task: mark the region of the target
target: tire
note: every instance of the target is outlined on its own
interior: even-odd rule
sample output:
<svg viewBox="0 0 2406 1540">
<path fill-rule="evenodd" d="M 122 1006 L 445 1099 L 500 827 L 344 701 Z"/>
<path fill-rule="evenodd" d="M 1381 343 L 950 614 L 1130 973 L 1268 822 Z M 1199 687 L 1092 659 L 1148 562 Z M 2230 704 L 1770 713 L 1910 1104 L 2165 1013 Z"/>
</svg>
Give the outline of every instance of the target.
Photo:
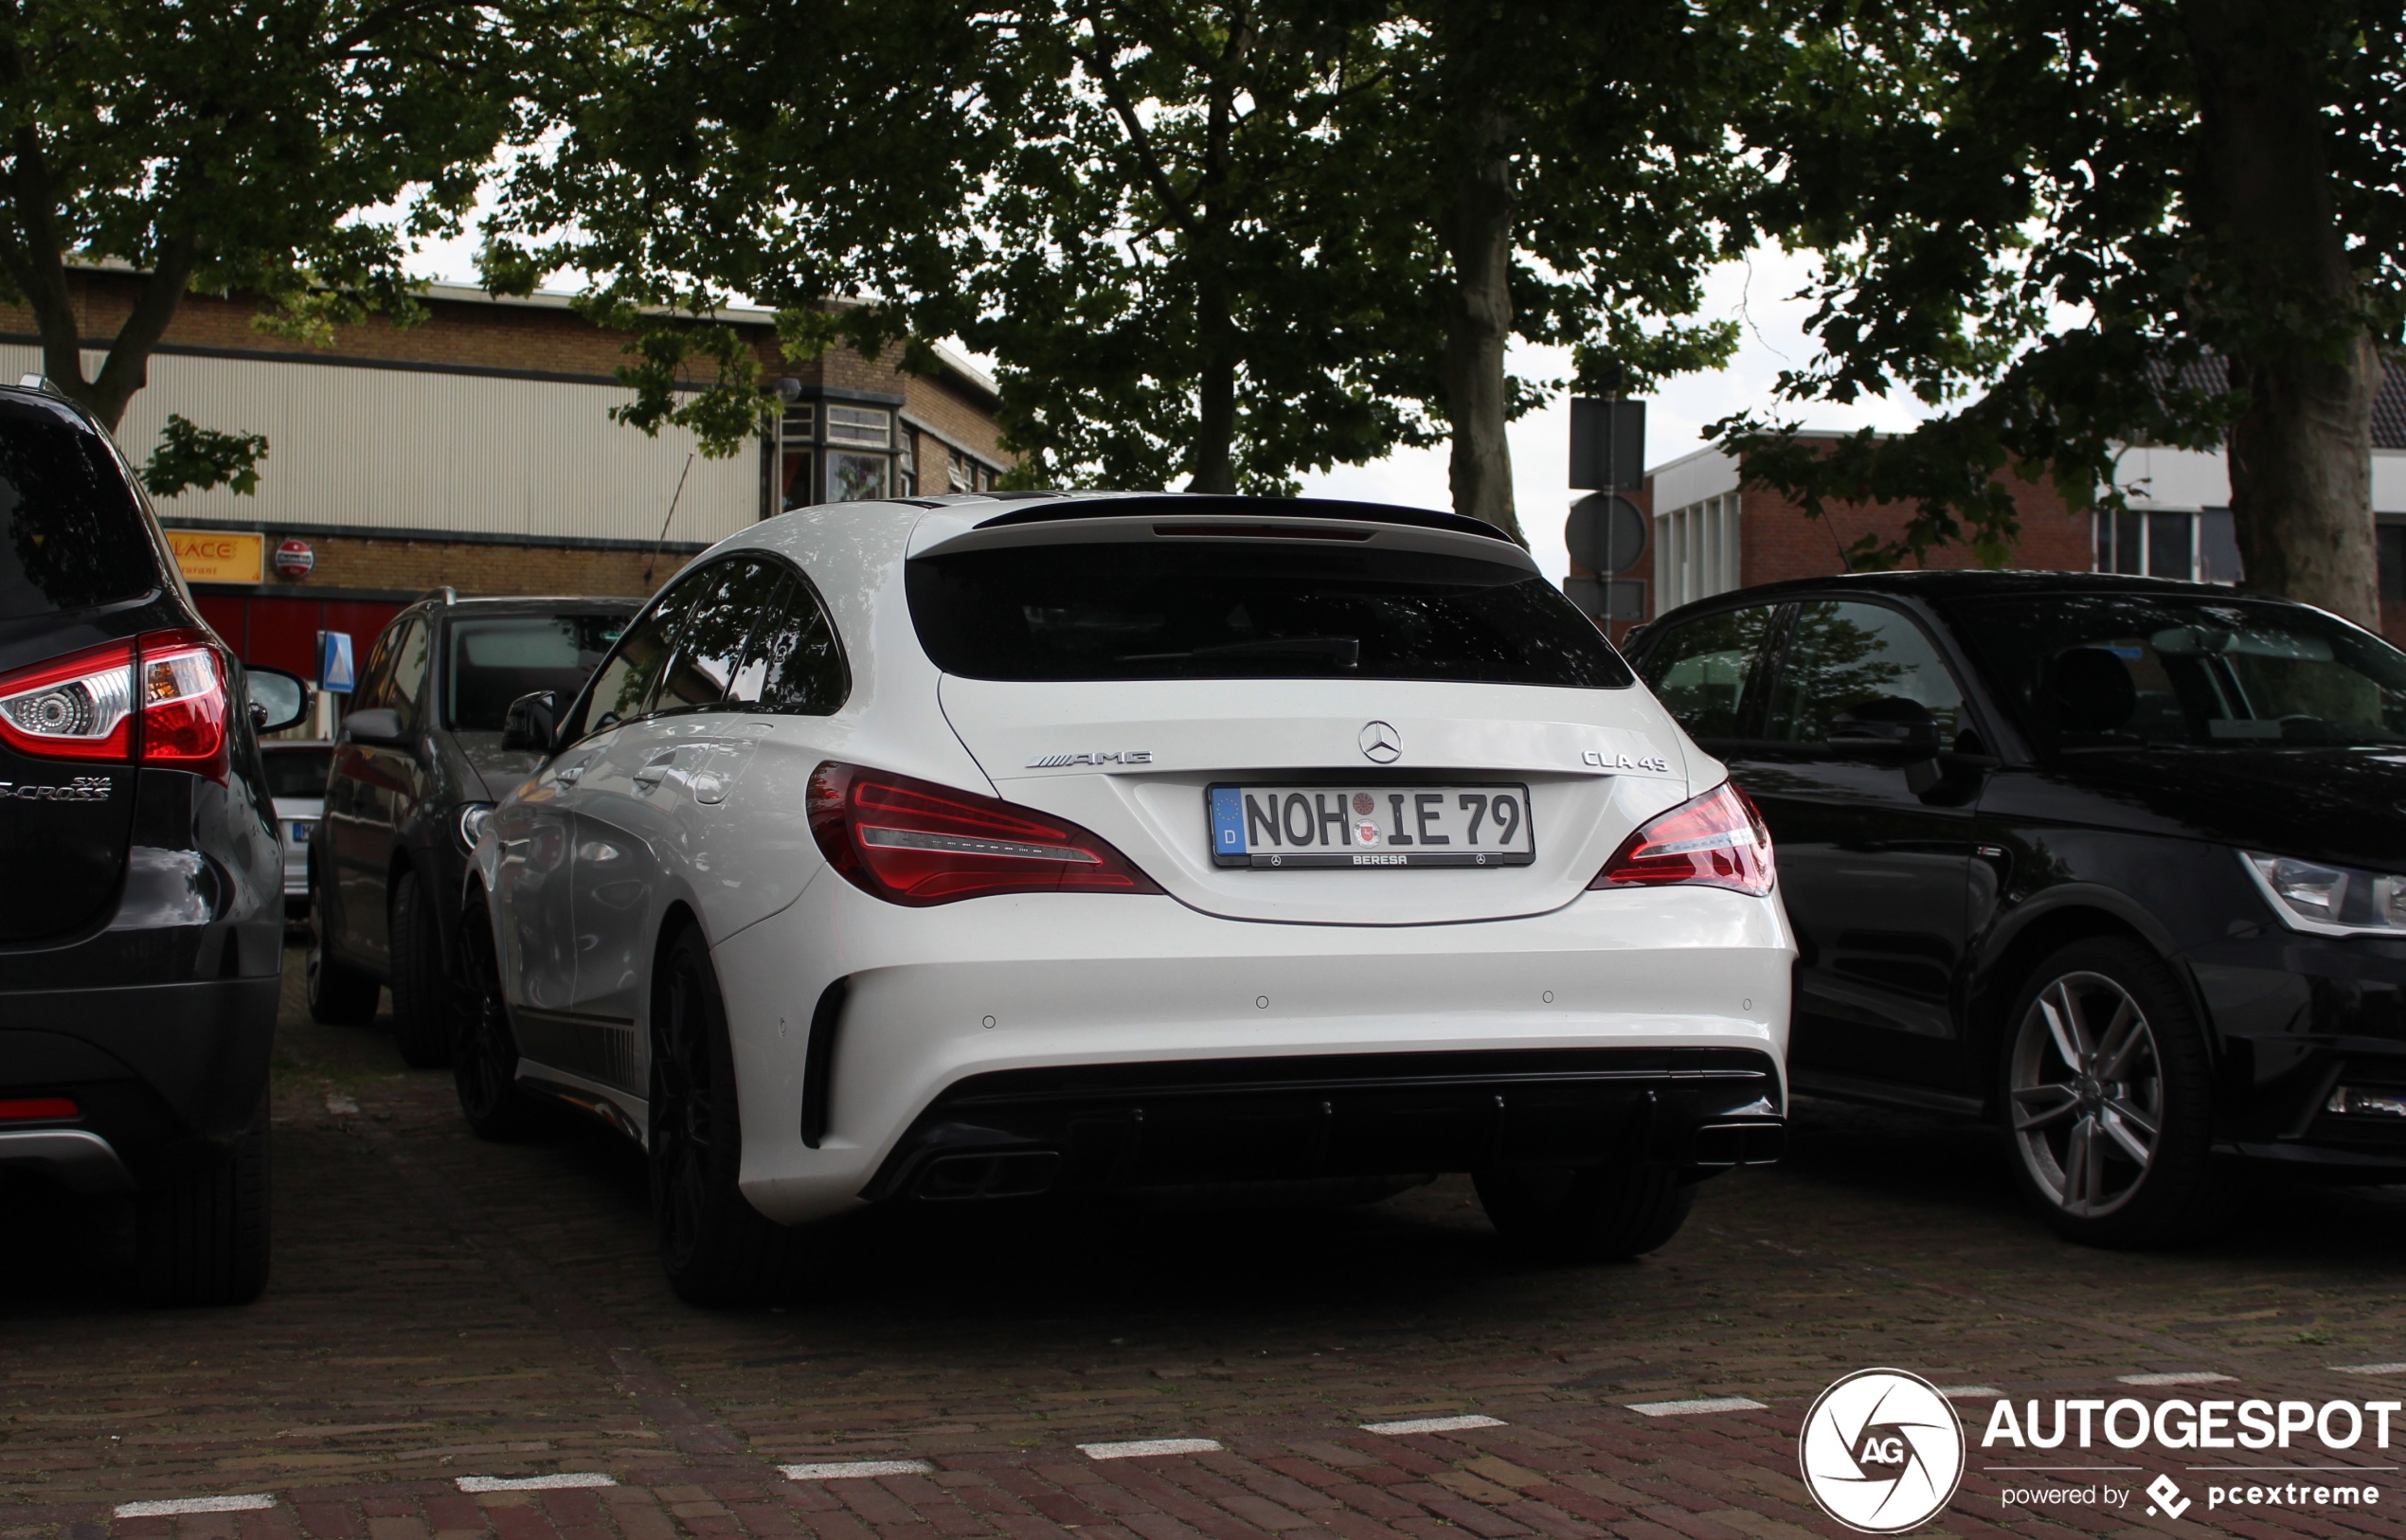
<svg viewBox="0 0 2406 1540">
<path fill-rule="evenodd" d="M 1474 1184 L 1489 1218 L 1508 1245 L 1527 1255 L 1546 1261 L 1582 1262 L 1632 1259 L 1660 1248 L 1678 1233 L 1692 1209 L 1694 1189 L 1667 1167 L 1634 1165 L 1588 1168 L 1517 1169 L 1474 1173 Z"/>
<path fill-rule="evenodd" d="M 651 1018 L 650 1173 L 653 1207 L 664 1270 L 673 1291 L 690 1304 L 711 1306 L 756 1304 L 786 1298 L 799 1289 L 803 1251 L 799 1232 L 774 1223 L 755 1209 L 737 1188 L 742 1138 L 736 1084 L 724 1006 L 705 940 L 698 927 L 688 926 L 666 948 L 654 984 Z"/>
<path fill-rule="evenodd" d="M 308 1010 L 313 1020 L 322 1025 L 365 1026 L 374 1021 L 380 987 L 373 977 L 330 956 L 325 938 L 327 907 L 323 892 L 313 894 L 309 911 L 310 940 L 306 954 L 305 980 Z"/>
<path fill-rule="evenodd" d="M 425 887 L 414 871 L 404 870 L 392 888 L 389 935 L 392 954 L 391 986 L 396 1045 L 405 1064 L 418 1068 L 440 1068 L 449 1065 L 456 1030 L 453 1018 L 453 993 L 442 952 L 440 926 Z"/>
<path fill-rule="evenodd" d="M 2210 1066 L 2201 1028 L 2169 967 L 2150 950 L 2130 940 L 2100 937 L 2063 947 L 2032 971 L 2005 1021 L 2000 1065 L 2000 1094 L 2020 1186 L 2046 1222 L 2068 1240 L 2104 1247 L 2140 1247 L 2179 1243 L 2203 1226 L 2212 1199 Z"/>
<path fill-rule="evenodd" d="M 270 1155 L 267 1101 L 263 1093 L 251 1123 L 221 1155 L 183 1168 L 171 1176 L 146 1185 L 136 1197 L 136 1277 L 141 1295 L 152 1303 L 176 1305 L 232 1305 L 252 1302 L 262 1291 L 268 1276 L 270 1239 Z"/>
<path fill-rule="evenodd" d="M 452 983 L 452 1015 L 457 1033 L 451 1059 L 462 1116 L 476 1135 L 487 1140 L 510 1141 L 533 1131 L 544 1110 L 539 1101 L 520 1087 L 515 1079 L 518 1051 L 502 992 L 487 902 L 480 891 L 471 898 L 461 916 L 458 973 Z"/>
</svg>

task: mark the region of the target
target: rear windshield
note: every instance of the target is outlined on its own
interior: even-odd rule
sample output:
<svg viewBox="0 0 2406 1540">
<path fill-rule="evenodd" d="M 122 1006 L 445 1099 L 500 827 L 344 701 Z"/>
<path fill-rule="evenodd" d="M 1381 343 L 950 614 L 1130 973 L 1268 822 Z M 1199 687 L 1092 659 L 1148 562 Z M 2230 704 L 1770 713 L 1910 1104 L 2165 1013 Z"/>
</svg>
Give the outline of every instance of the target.
<svg viewBox="0 0 2406 1540">
<path fill-rule="evenodd" d="M 500 732 L 511 702 L 530 691 L 554 690 L 563 706 L 575 694 L 628 624 L 625 616 L 569 614 L 553 616 L 529 615 L 454 620 L 450 627 L 446 697 L 450 726 L 456 730 Z"/>
<path fill-rule="evenodd" d="M 1960 631 L 2043 745 L 2070 751 L 2170 745 L 2221 748 L 2289 745 L 2386 745 L 2406 743 L 2406 655 L 2378 638 L 2304 606 L 2270 601 L 2129 593 L 1957 600 L 1948 606 Z"/>
<path fill-rule="evenodd" d="M 324 796 L 332 761 L 332 748 L 320 747 L 282 749 L 263 745 L 267 782 L 271 797 L 277 798 L 318 798 Z"/>
<path fill-rule="evenodd" d="M 985 679 L 1031 681 L 1204 678 L 1354 678 L 1437 680 L 1587 688 L 1625 688 L 1630 671 L 1593 625 L 1544 579 L 1498 564 L 1435 553 L 1230 541 L 1020 546 L 920 558 L 907 565 L 907 594 L 917 633 L 931 660 L 947 672 Z"/>
<path fill-rule="evenodd" d="M 160 585 L 159 562 L 137 504 L 119 469 L 93 434 L 62 421 L 45 408 L 0 402 L 0 524 L 8 537 L 0 543 L 0 619 L 14 619 L 132 600 Z"/>
</svg>

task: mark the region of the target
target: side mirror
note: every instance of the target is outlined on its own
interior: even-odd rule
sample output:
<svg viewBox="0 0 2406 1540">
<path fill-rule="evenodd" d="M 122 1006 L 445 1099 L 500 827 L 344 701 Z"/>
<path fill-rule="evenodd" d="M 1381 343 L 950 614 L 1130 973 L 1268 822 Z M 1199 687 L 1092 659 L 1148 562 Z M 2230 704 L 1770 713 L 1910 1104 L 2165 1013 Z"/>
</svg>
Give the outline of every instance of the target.
<svg viewBox="0 0 2406 1540">
<path fill-rule="evenodd" d="M 344 738 L 360 743 L 383 746 L 403 746 L 405 740 L 397 713 L 389 708 L 369 708 L 353 712 L 344 720 L 341 731 Z"/>
<path fill-rule="evenodd" d="M 261 733 L 279 731 L 299 724 L 308 714 L 311 702 L 311 689 L 301 678 L 286 672 L 266 667 L 244 666 L 253 726 Z"/>
<path fill-rule="evenodd" d="M 1924 704 L 1898 697 L 1883 697 L 1860 703 L 1839 713 L 1832 722 L 1826 741 L 1829 747 L 1840 753 L 1894 762 L 1913 762 L 1934 759 L 1945 745 L 1938 722 Z"/>
<path fill-rule="evenodd" d="M 512 702 L 506 711 L 501 746 L 506 750 L 523 750 L 548 755 L 552 750 L 557 730 L 557 696 L 555 691 L 542 690 L 522 695 Z"/>
</svg>

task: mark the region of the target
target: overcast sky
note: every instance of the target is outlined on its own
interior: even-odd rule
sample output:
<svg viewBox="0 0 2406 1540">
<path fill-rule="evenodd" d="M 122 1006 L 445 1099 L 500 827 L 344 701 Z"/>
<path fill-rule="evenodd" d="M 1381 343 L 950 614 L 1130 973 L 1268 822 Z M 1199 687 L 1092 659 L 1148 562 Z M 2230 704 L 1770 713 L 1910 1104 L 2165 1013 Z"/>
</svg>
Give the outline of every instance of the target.
<svg viewBox="0 0 2406 1540">
<path fill-rule="evenodd" d="M 1791 297 L 1810 275 L 1809 261 L 1774 249 L 1758 252 L 1749 262 L 1726 264 L 1708 277 L 1702 319 L 1732 317 L 1741 322 L 1742 345 L 1731 367 L 1716 373 L 1678 378 L 1660 387 L 1649 401 L 1645 462 L 1650 469 L 1701 447 L 1704 425 L 1739 410 L 1772 411 L 1771 388 L 1781 369 L 1808 361 L 1814 349 L 1801 328 L 1811 307 Z M 1556 397 L 1548 406 L 1522 419 L 1510 429 L 1517 511 L 1539 566 L 1558 581 L 1568 570 L 1561 528 L 1574 495 L 1567 487 L 1568 398 Z M 1445 449 L 1399 451 L 1379 461 L 1303 477 L 1307 493 L 1437 508 L 1449 506 Z M 1822 403 L 1801 414 L 1808 428 L 1908 427 L 1925 414 L 1915 402 L 1905 398 L 1841 408 Z M 430 246 L 411 265 L 414 273 L 438 281 L 476 284 L 475 241 L 464 239 Z M 1535 379 L 1568 378 L 1569 350 L 1517 347 L 1510 357 L 1514 371 Z"/>
</svg>

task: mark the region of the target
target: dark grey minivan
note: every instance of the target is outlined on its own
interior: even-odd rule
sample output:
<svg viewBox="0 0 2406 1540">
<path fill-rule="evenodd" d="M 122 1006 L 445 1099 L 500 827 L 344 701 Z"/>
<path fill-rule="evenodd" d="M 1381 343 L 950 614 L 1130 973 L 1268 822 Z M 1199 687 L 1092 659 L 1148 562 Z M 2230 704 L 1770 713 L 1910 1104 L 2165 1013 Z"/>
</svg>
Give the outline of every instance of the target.
<svg viewBox="0 0 2406 1540">
<path fill-rule="evenodd" d="M 334 748 L 323 812 L 308 846 L 312 925 L 307 996 L 314 1018 L 324 1023 L 364 1025 L 374 1017 L 380 985 L 391 987 L 397 1045 L 408 1064 L 428 1068 L 449 1063 L 455 1027 L 447 980 L 468 854 L 492 806 L 535 768 L 539 755 L 501 747 L 509 703 L 529 692 L 553 689 L 563 701 L 575 694 L 637 608 L 631 600 L 563 598 L 461 599 L 440 588 L 395 616 L 370 647 Z"/>
</svg>

